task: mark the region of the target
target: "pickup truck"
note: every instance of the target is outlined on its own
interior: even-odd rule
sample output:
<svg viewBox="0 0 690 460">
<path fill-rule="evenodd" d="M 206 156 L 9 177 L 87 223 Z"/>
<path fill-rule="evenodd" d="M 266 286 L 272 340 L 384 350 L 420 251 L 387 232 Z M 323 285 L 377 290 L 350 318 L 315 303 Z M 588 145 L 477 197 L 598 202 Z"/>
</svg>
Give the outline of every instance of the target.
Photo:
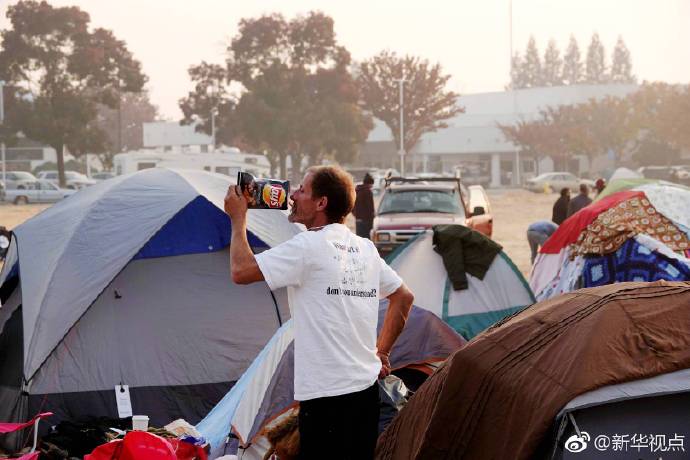
<svg viewBox="0 0 690 460">
<path fill-rule="evenodd" d="M 493 228 L 493 219 L 486 194 L 482 186 L 476 185 L 466 189 L 459 179 L 446 177 L 428 178 L 421 179 L 399 178 L 388 179 L 374 220 L 371 237 L 381 255 L 385 256 L 418 234 L 438 224 L 457 224 L 464 225 L 491 237 Z"/>
</svg>

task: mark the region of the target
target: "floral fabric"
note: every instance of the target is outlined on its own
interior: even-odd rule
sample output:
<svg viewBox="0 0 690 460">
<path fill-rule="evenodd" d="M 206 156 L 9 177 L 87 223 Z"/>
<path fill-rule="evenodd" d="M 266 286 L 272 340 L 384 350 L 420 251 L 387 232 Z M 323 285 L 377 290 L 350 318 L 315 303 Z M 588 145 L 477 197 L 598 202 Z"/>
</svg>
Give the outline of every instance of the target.
<svg viewBox="0 0 690 460">
<path fill-rule="evenodd" d="M 637 188 L 644 192 L 647 198 L 655 209 L 660 213 L 672 221 L 677 225 L 682 227 L 686 230 L 690 230 L 690 190 L 685 188 L 670 185 L 648 184 Z"/>
<path fill-rule="evenodd" d="M 687 235 L 683 232 L 669 219 L 657 211 L 646 197 L 635 197 L 621 202 L 600 214 L 580 235 L 575 245 L 575 254 L 584 255 L 603 255 L 615 252 L 627 241 L 638 234 L 645 234 L 657 240 L 675 251 L 683 252 L 690 249 L 690 242 Z"/>
</svg>

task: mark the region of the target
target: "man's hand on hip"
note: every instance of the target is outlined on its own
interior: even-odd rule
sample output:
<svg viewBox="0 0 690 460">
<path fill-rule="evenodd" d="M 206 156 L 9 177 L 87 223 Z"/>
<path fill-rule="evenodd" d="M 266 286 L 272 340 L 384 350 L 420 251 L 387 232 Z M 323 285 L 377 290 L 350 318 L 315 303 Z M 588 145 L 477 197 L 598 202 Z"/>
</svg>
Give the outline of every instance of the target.
<svg viewBox="0 0 690 460">
<path fill-rule="evenodd" d="M 381 361 L 382 366 L 378 377 L 380 380 L 384 378 L 391 374 L 391 367 L 388 354 L 380 352 L 377 355 Z"/>
<path fill-rule="evenodd" d="M 240 186 L 230 186 L 224 200 L 224 209 L 233 222 L 242 219 L 246 216 L 248 205 L 246 200 L 241 191 Z"/>
</svg>

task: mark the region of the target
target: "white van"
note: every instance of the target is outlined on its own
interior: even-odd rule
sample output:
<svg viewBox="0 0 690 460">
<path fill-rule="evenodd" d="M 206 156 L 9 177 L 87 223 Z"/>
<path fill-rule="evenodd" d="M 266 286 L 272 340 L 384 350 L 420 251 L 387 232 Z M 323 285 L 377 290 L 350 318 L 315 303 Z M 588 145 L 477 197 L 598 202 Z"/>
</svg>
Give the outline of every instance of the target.
<svg viewBox="0 0 690 460">
<path fill-rule="evenodd" d="M 158 151 L 139 151 L 123 153 L 115 155 L 113 160 L 115 172 L 119 175 L 132 173 L 140 170 L 157 167 L 166 167 L 184 169 L 198 169 L 235 177 L 240 170 L 250 173 L 257 177 L 267 177 L 270 173 L 270 164 L 267 158 L 263 155 L 240 153 L 236 148 L 225 151 L 218 151 L 211 153 L 177 153 Z"/>
</svg>

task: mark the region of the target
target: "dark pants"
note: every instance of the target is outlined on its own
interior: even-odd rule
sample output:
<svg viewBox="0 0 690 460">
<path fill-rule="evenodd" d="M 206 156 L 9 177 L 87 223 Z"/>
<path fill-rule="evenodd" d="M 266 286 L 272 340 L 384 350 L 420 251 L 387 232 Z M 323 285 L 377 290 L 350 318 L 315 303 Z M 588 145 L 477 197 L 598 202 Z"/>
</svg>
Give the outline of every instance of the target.
<svg viewBox="0 0 690 460">
<path fill-rule="evenodd" d="M 370 234 L 373 224 L 373 220 L 369 219 L 356 219 L 356 234 L 361 237 L 371 239 Z"/>
<path fill-rule="evenodd" d="M 300 442 L 300 460 L 366 460 L 373 459 L 378 433 L 379 405 L 379 393 L 377 381 L 372 386 L 362 391 L 338 396 L 319 398 L 300 402 L 299 420 Z"/>
</svg>

